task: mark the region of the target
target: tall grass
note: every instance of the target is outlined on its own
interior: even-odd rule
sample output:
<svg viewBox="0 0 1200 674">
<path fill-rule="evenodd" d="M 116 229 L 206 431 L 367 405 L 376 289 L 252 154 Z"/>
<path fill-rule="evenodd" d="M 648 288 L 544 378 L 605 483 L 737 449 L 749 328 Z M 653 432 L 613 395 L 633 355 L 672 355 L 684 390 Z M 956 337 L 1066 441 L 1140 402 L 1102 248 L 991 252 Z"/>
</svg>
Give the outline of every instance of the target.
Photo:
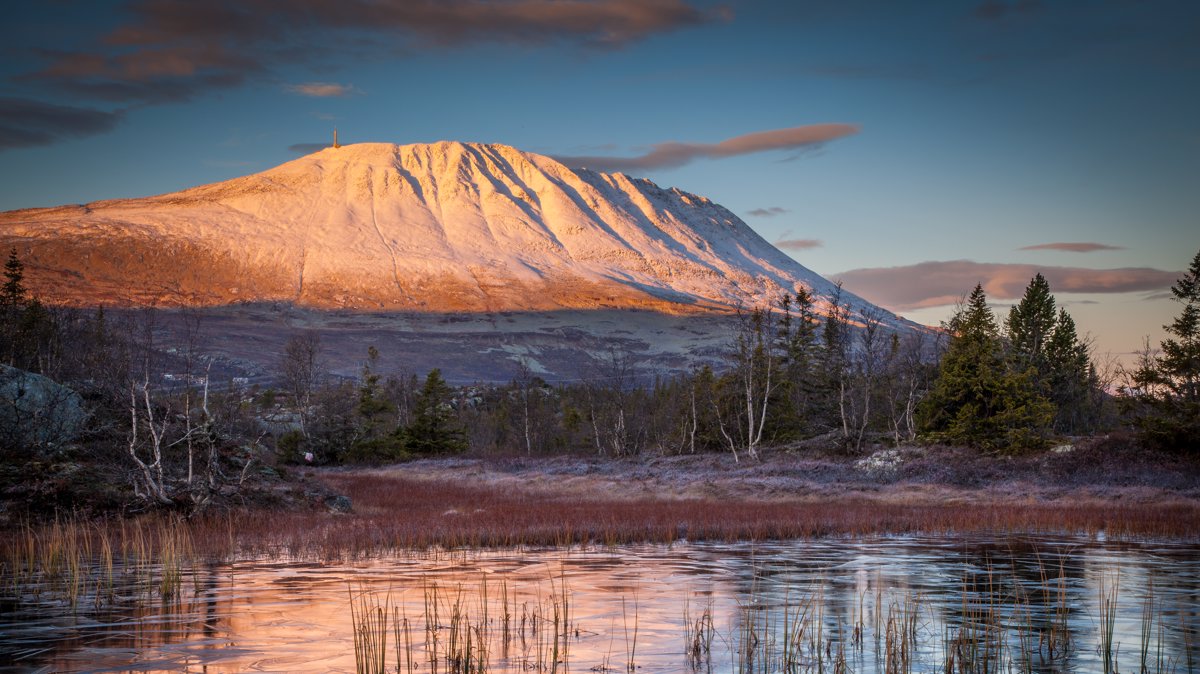
<svg viewBox="0 0 1200 674">
<path fill-rule="evenodd" d="M 316 511 L 280 512 L 256 511 L 223 513 L 186 520 L 170 516 L 91 522 L 66 518 L 47 523 L 21 525 L 0 539 L 0 581 L 21 584 L 35 571 L 55 580 L 56 586 L 77 599 L 94 589 L 95 571 L 86 568 L 97 560 L 111 559 L 113 567 L 129 561 L 164 566 L 162 593 L 171 595 L 183 580 L 172 575 L 191 558 L 224 559 L 237 555 L 257 557 L 281 556 L 343 560 L 432 548 L 612 545 L 648 542 L 669 544 L 676 541 L 751 541 L 919 533 L 1062 533 L 1106 536 L 1107 540 L 1143 536 L 1195 537 L 1200 529 L 1200 507 L 1189 504 L 1029 504 L 971 505 L 922 502 L 885 504 L 865 499 L 821 501 L 616 498 L 586 498 L 548 491 L 516 490 L 465 481 L 436 481 L 358 472 L 328 475 L 328 480 L 353 499 L 354 513 L 336 516 Z"/>
<path fill-rule="evenodd" d="M 357 592 L 352 588 L 348 588 L 349 596 L 356 670 L 357 674 L 385 674 L 387 661 L 387 640 L 392 609 L 390 592 L 380 600 L 377 594 L 366 588 L 360 587 Z"/>
<path fill-rule="evenodd" d="M 0 551 L 0 587 L 16 596 L 29 592 L 37 600 L 57 598 L 76 608 L 85 602 L 96 610 L 116 601 L 115 591 L 118 586 L 144 596 L 155 596 L 166 602 L 179 600 L 189 572 L 196 581 L 194 569 L 205 556 L 195 545 L 192 524 L 176 517 L 148 517 L 129 520 L 93 521 L 71 518 L 60 518 L 44 524 L 24 523 L 4 539 Z"/>
<path fill-rule="evenodd" d="M 617 545 L 647 542 L 669 544 L 678 541 L 753 541 L 921 533 L 1057 533 L 1105 536 L 1109 540 L 1146 536 L 1195 537 L 1200 529 L 1200 506 L 1189 504 L 1084 503 L 1072 505 L 1029 503 L 981 504 L 950 504 L 926 501 L 884 503 L 868 499 L 791 500 L 631 498 L 587 497 L 545 490 L 517 489 L 461 480 L 433 480 L 359 471 L 327 474 L 325 479 L 354 502 L 354 513 L 336 517 L 310 513 L 284 513 L 238 516 L 239 547 L 258 553 L 279 553 L 343 560 L 424 548 L 503 548 L 529 546 Z"/>
</svg>

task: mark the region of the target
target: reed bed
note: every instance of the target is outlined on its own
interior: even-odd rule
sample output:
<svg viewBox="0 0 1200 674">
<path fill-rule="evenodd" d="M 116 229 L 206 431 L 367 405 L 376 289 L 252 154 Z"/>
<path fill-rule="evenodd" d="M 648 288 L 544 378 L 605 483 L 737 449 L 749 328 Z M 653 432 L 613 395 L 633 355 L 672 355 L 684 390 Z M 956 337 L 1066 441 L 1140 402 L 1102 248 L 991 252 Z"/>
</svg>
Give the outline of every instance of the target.
<svg viewBox="0 0 1200 674">
<path fill-rule="evenodd" d="M 938 672 L 949 674 L 1023 673 L 1069 671 L 1118 671 L 1117 613 L 1130 614 L 1129 606 L 1119 606 L 1118 577 L 1102 583 L 1094 652 L 1063 646 L 1057 631 L 1080 632 L 1079 617 L 1074 625 L 1063 622 L 1055 607 L 1068 604 L 1069 589 L 1048 569 L 1041 584 L 1022 589 L 1021 580 L 990 569 L 984 575 L 963 574 L 960 606 L 912 592 L 884 591 L 879 584 L 860 593 L 850 612 L 838 611 L 820 587 L 803 593 L 756 580 L 731 606 L 705 605 L 694 612 L 689 595 L 679 602 L 683 613 L 673 625 L 683 637 L 674 664 L 659 657 L 646 667 L 705 673 L 724 671 L 739 674 L 820 674 Z M 568 608 L 575 602 L 567 584 L 551 579 L 548 594 L 541 586 L 492 592 L 485 577 L 478 585 L 424 583 L 415 604 L 420 609 L 410 616 L 413 599 L 393 601 L 392 589 L 350 591 L 357 669 L 360 674 L 407 673 L 483 674 L 489 671 L 555 674 L 560 671 L 635 672 L 644 669 L 638 658 L 638 613 L 636 596 L 610 596 L 617 619 L 605 625 L 579 626 Z M 1123 660 L 1125 671 L 1158 674 L 1192 672 L 1190 656 L 1169 648 L 1166 623 L 1170 615 L 1151 588 L 1143 599 L 1139 641 L 1128 646 L 1141 657 L 1139 661 Z M 391 667 L 384 660 L 389 634 L 394 654 Z M 574 660 L 572 653 L 582 645 L 586 655 Z M 613 652 L 624 654 L 614 667 Z M 609 643 L 607 654 L 595 645 Z"/>
<path fill-rule="evenodd" d="M 678 668 L 698 672 L 721 670 L 744 674 L 938 671 L 953 674 L 1000 672 L 1067 671 L 1082 657 L 1099 672 L 1137 671 L 1158 674 L 1195 671 L 1191 625 L 1182 625 L 1182 612 L 1158 596 L 1151 578 L 1138 594 L 1123 594 L 1120 574 L 1099 577 L 1095 594 L 1085 598 L 1060 557 L 1028 570 L 1002 558 L 1015 552 L 1005 544 L 984 555 L 988 566 L 982 571 L 964 564 L 957 605 L 913 591 L 897 591 L 876 577 L 849 601 L 827 599 L 823 581 L 795 587 L 763 574 L 729 605 L 705 604 L 693 608 L 691 594 L 681 599 L 682 613 L 672 624 L 678 639 Z M 360 585 L 346 588 L 357 672 L 484 674 L 489 671 L 556 673 L 569 670 L 580 640 L 610 642 L 606 656 L 577 663 L 587 670 L 637 672 L 660 644 L 645 644 L 645 606 L 636 592 L 614 596 L 611 624 L 579 625 L 574 612 L 576 601 L 566 575 L 550 576 L 535 586 L 518 587 L 483 575 L 476 584 L 427 580 L 417 589 Z M 383 504 L 414 503 L 412 517 L 428 516 L 446 502 L 415 506 L 422 491 L 377 502 L 358 500 L 362 513 L 329 518 L 370 541 L 333 539 L 333 548 L 289 546 L 291 532 L 278 522 L 274 539 L 243 525 L 259 515 L 227 516 L 194 522 L 168 517 L 102 522 L 63 519 L 41 525 L 28 525 L 4 541 L 3 596 L 42 603 L 52 598 L 75 611 L 133 602 L 166 613 L 198 593 L 196 566 L 242 553 L 252 545 L 284 555 L 296 550 L 312 554 L 373 555 L 400 545 L 383 526 Z M 539 504 L 545 527 L 571 519 L 569 503 Z M 519 497 L 485 493 L 459 506 L 508 507 Z M 336 530 L 317 528 L 312 534 L 326 545 Z M 1088 623 L 1091 636 L 1081 640 L 1081 623 Z M 619 533 L 619 516 L 604 522 Z M 443 527 L 456 516 L 439 512 Z M 585 513 L 596 513 L 596 502 L 587 502 Z M 529 544 L 517 535 L 509 544 Z"/>
<path fill-rule="evenodd" d="M 236 556 L 309 558 L 347 560 L 413 550 L 606 545 L 692 541 L 756 541 L 887 534 L 996 534 L 1055 533 L 1105 536 L 1108 540 L 1145 537 L 1195 537 L 1200 530 L 1200 507 L 1193 504 L 1101 504 L 1055 505 L 1010 503 L 989 505 L 925 503 L 897 504 L 858 499 L 828 502 L 581 497 L 546 491 L 506 489 L 462 481 L 416 479 L 359 472 L 328 474 L 328 481 L 352 498 L 355 512 L 337 515 L 315 510 L 296 512 L 262 511 L 229 512 L 188 519 L 167 515 L 121 520 L 91 521 L 67 517 L 40 524 L 28 523 L 0 537 L 0 588 L 58 592 L 70 602 L 111 600 L 115 569 L 143 574 L 147 587 L 164 598 L 178 595 L 185 581 L 184 570 L 200 560 L 225 560 Z"/>
<path fill-rule="evenodd" d="M 412 673 L 419 670 L 447 674 L 483 674 L 493 668 L 554 674 L 565 667 L 570 651 L 569 645 L 573 628 L 570 612 L 570 592 L 564 581 L 550 579 L 550 591 L 545 594 L 540 586 L 523 598 L 502 585 L 500 595 L 489 595 L 487 582 L 485 578 L 478 586 L 468 588 L 461 584 L 449 586 L 427 581 L 421 588 L 420 606 L 422 610 L 410 618 L 403 600 L 393 601 L 391 590 L 383 593 L 364 587 L 349 592 L 356 670 L 358 674 Z M 389 637 L 395 664 L 388 666 Z"/>
<path fill-rule="evenodd" d="M 1093 535 L 1103 534 L 1109 539 L 1148 537 L 1195 537 L 1200 530 L 1200 506 L 1192 504 L 1040 504 L 1008 503 L 995 505 L 924 503 L 899 504 L 859 499 L 843 501 L 777 501 L 582 497 L 545 491 L 516 490 L 460 481 L 441 481 L 357 473 L 328 474 L 328 481 L 352 499 L 355 513 L 340 518 L 315 518 L 310 514 L 242 520 L 238 527 L 245 540 L 273 541 L 273 546 L 291 552 L 343 557 L 397 549 L 595 545 L 689 541 L 753 541 L 918 533 L 1059 533 Z"/>
<path fill-rule="evenodd" d="M 194 571 L 199 563 L 215 552 L 197 547 L 193 525 L 179 518 L 164 516 L 119 520 L 87 520 L 67 517 L 42 524 L 25 523 L 0 541 L 0 590 L 7 596 L 36 602 L 46 600 L 62 601 L 73 607 L 89 606 L 97 609 L 118 602 L 155 597 L 165 603 L 180 600 L 188 582 L 198 583 Z M 224 558 L 230 552 L 226 549 L 217 555 Z"/>
</svg>

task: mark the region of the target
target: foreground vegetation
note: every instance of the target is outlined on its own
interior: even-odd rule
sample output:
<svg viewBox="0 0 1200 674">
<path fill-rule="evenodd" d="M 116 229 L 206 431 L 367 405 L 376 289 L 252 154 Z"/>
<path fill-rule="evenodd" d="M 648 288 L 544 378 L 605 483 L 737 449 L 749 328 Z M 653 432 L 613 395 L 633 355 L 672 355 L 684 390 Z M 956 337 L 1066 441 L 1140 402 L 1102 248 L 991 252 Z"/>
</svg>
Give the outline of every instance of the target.
<svg viewBox="0 0 1200 674">
<path fill-rule="evenodd" d="M 741 315 L 724 361 L 649 383 L 637 380 L 629 355 L 611 352 L 606 365 L 585 381 L 551 385 L 535 376 L 527 362 L 508 384 L 451 387 L 435 369 L 424 377 L 378 371 L 378 347 L 369 347 L 357 380 L 333 379 L 323 369 L 319 336 L 302 331 L 292 336 L 280 357 L 276 387 L 261 389 L 233 379 L 218 382 L 199 319 L 184 313 L 181 328 L 166 332 L 152 311 L 111 314 L 47 308 L 24 292 L 22 265 L 14 252 L 5 268 L 0 297 L 0 354 L 8 364 L 0 375 L 0 520 L 63 513 L 169 511 L 194 516 L 212 509 L 327 506 L 330 495 L 315 482 L 295 482 L 306 466 L 378 464 L 442 455 L 507 456 L 587 455 L 609 457 L 723 454 L 735 462 L 759 460 L 767 448 L 790 447 L 799 452 L 814 443 L 850 458 L 866 458 L 882 448 L 933 442 L 964 446 L 989 457 L 1034 454 L 1084 435 L 1127 429 L 1146 451 L 1192 455 L 1200 445 L 1200 253 L 1172 291 L 1184 308 L 1158 353 L 1147 349 L 1135 371 L 1101 371 L 1039 274 L 1000 326 L 978 286 L 942 330 L 902 336 L 888 331 L 880 315 L 855 313 L 838 299 L 819 308 L 804 291 Z"/>
<path fill-rule="evenodd" d="M 999 528 L 977 549 L 965 544 L 960 563 L 948 558 L 937 567 L 960 577 L 904 578 L 904 560 L 876 559 L 892 581 L 857 567 L 858 583 L 809 578 L 824 571 L 768 559 L 722 592 L 713 592 L 709 579 L 657 591 L 653 607 L 632 587 L 598 589 L 607 606 L 590 606 L 587 619 L 578 618 L 580 601 L 564 564 L 531 583 L 481 572 L 470 555 L 406 548 L 399 557 L 408 565 L 427 555 L 429 576 L 394 584 L 384 566 L 327 567 L 334 585 L 345 578 L 346 645 L 352 642 L 357 672 L 566 671 L 569 667 L 632 671 L 678 657 L 684 670 L 754 672 L 876 671 L 1023 672 L 1083 668 L 1093 671 L 1186 672 L 1195 668 L 1195 629 L 1189 608 L 1194 597 L 1186 572 L 1144 578 L 1136 565 L 1126 569 L 1076 557 L 1078 543 L 1043 550 L 1027 537 L 1008 537 Z M 357 516 L 335 530 L 360 532 L 315 548 L 311 534 L 299 554 L 277 544 L 293 533 L 233 519 L 192 520 L 152 515 L 118 523 L 70 521 L 27 527 L 8 544 L 0 569 L 0 597 L 7 612 L 30 606 L 53 614 L 133 625 L 198 621 L 205 629 L 147 636 L 144 646 L 238 630 L 221 602 L 244 591 L 238 570 L 289 569 L 288 564 L 255 566 L 234 550 L 251 540 L 272 541 L 258 557 L 349 561 L 392 552 L 380 518 Z M 488 505 L 520 501 L 500 493 L 455 492 L 439 485 L 386 484 L 375 476 L 363 481 L 361 471 L 347 475 L 363 502 L 394 509 L 428 502 Z M 1029 518 L 1012 509 L 990 517 L 991 524 L 1030 526 Z M 1115 516 L 1096 508 L 1074 521 L 1085 528 Z M 534 499 L 520 503 L 520 512 L 564 506 L 564 502 Z M 815 507 L 793 513 L 846 522 L 846 515 Z M 917 516 L 924 524 L 957 519 L 944 505 L 935 517 Z M 417 491 L 413 501 L 393 499 L 398 486 Z M 1181 513 L 1163 510 L 1163 522 L 1178 522 Z M 239 646 L 253 654 L 254 641 L 238 639 Z M 1124 573 L 1132 574 L 1134 591 L 1120 582 Z M 680 612 L 663 620 L 663 609 L 673 606 Z M 413 518 L 436 518 L 435 512 L 418 511 Z M 279 591 L 289 595 L 295 588 L 281 581 Z M 39 647 L 59 647 L 50 637 Z M 838 566 L 825 571 L 855 574 Z M 285 611 L 283 598 L 271 611 Z M 947 554 L 944 541 L 932 549 Z"/>
</svg>

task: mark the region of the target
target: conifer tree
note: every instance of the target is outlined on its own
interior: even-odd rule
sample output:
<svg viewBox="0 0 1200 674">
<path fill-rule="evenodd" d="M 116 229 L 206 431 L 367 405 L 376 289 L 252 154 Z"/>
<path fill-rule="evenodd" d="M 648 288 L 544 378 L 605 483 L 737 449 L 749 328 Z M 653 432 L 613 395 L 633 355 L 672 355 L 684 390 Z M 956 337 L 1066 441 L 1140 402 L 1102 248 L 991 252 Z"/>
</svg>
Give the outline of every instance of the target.
<svg viewBox="0 0 1200 674">
<path fill-rule="evenodd" d="M 1096 414 L 1092 393 L 1098 386 L 1095 380 L 1095 373 L 1089 358 L 1087 346 L 1079 340 L 1073 319 L 1065 309 L 1060 309 L 1052 332 L 1046 344 L 1047 373 L 1043 389 L 1056 407 L 1054 427 L 1057 432 L 1076 433 L 1094 427 Z"/>
<path fill-rule="evenodd" d="M 918 421 L 928 436 L 935 440 L 1006 451 L 1029 448 L 1042 443 L 1053 416 L 1053 406 L 1034 390 L 1029 372 L 1013 372 L 1007 366 L 998 327 L 981 285 L 977 285 L 965 303 L 946 326 L 951 335 L 950 344 L 930 393 L 922 402 L 918 410 Z"/>
<path fill-rule="evenodd" d="M 1020 371 L 1032 369 L 1034 378 L 1041 384 L 1045 381 L 1050 369 L 1046 348 L 1056 325 L 1055 300 L 1050 291 L 1049 284 L 1039 272 L 1030 282 L 1021 300 L 1011 309 L 1006 322 L 1013 366 Z"/>
<path fill-rule="evenodd" d="M 1172 324 L 1162 326 L 1170 336 L 1160 343 L 1161 355 L 1154 357 L 1147 356 L 1133 377 L 1134 390 L 1127 392 L 1127 400 L 1135 403 L 1137 421 L 1145 437 L 1153 443 L 1172 448 L 1200 450 L 1200 251 L 1193 259 L 1187 272 L 1171 288 L 1173 299 L 1184 306 Z"/>
<path fill-rule="evenodd" d="M 451 389 L 442 377 L 439 369 L 433 369 L 429 373 L 416 401 L 413 420 L 406 430 L 405 437 L 405 446 L 411 452 L 421 454 L 438 454 L 464 451 L 467 446 L 465 431 L 458 422 L 451 406 Z"/>
<path fill-rule="evenodd" d="M 8 259 L 5 264 L 4 275 L 5 281 L 0 290 L 0 306 L 7 310 L 15 310 L 23 308 L 28 301 L 27 292 L 23 284 L 24 274 L 24 266 L 17 256 L 17 250 L 12 248 Z"/>
<path fill-rule="evenodd" d="M 376 461 L 400 458 L 403 454 L 402 440 L 395 423 L 395 406 L 384 397 L 377 368 L 379 353 L 376 347 L 370 346 L 368 350 L 368 359 L 362 369 L 362 379 L 358 390 L 357 419 L 357 438 L 350 447 L 346 458 L 358 461 Z"/>
<path fill-rule="evenodd" d="M 782 403 L 773 406 L 775 410 L 773 423 L 778 430 L 775 438 L 798 439 L 808 434 L 813 424 L 815 391 L 814 378 L 818 356 L 817 331 L 818 323 L 814 309 L 813 297 L 808 289 L 801 287 L 793 296 L 785 295 L 780 303 L 779 338 L 779 350 L 782 355 L 780 384 L 777 390 Z"/>
</svg>

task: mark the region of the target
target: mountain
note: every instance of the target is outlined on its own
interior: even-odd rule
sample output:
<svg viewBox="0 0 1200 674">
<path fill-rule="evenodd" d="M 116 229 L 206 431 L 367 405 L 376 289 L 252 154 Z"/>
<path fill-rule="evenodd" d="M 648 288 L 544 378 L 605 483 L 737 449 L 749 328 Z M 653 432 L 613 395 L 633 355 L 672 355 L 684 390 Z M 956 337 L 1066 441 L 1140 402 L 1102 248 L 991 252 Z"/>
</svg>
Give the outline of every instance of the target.
<svg viewBox="0 0 1200 674">
<path fill-rule="evenodd" d="M 834 286 L 766 242 L 733 213 L 705 198 L 624 175 L 570 169 L 550 158 L 499 145 L 443 142 L 400 146 L 378 143 L 331 147 L 258 174 L 153 197 L 0 213 L 0 245 L 16 245 L 31 272 L 31 285 L 42 295 L 60 303 L 211 306 L 242 302 L 283 302 L 309 308 L 437 312 L 547 311 L 564 309 L 647 308 L 674 313 L 759 305 L 804 284 L 826 299 Z M 855 305 L 866 304 L 846 293 Z"/>
<path fill-rule="evenodd" d="M 320 331 L 333 370 L 354 375 L 369 343 L 386 344 L 384 361 L 417 371 L 441 366 L 452 379 L 505 379 L 518 359 L 548 379 L 578 377 L 616 346 L 658 372 L 716 358 L 727 343 L 732 310 L 773 304 L 781 294 L 807 286 L 826 305 L 837 288 L 766 242 L 733 213 L 705 198 L 624 175 L 571 169 L 550 158 L 500 145 L 441 142 L 400 146 L 378 143 L 331 147 L 254 175 L 157 196 L 0 213 L 0 250 L 15 246 L 26 267 L 26 285 L 45 302 L 78 306 L 199 308 L 220 336 L 213 347 L 244 372 L 268 376 L 288 335 L 301 328 Z M 908 331 L 916 326 L 845 292 L 840 297 L 857 313 L 872 310 L 892 329 Z"/>
</svg>

